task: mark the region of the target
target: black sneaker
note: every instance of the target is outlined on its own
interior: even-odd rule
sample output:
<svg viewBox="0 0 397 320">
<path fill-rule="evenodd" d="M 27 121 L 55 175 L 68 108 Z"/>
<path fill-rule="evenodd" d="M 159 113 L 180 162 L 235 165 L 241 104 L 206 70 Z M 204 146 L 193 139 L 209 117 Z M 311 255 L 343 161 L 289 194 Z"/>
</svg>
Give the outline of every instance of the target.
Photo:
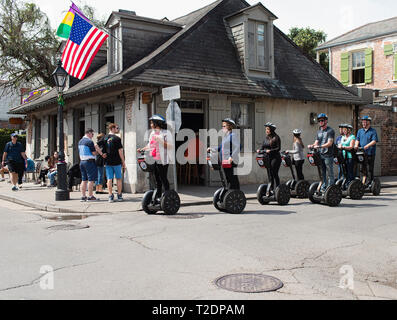
<svg viewBox="0 0 397 320">
<path fill-rule="evenodd" d="M 123 198 L 122 193 L 120 196 L 118 193 L 117 197 L 117 201 L 119 202 L 123 202 Z"/>
<path fill-rule="evenodd" d="M 90 197 L 86 200 L 89 202 L 95 202 L 99 200 L 100 199 L 98 199 L 94 196 Z"/>
<path fill-rule="evenodd" d="M 80 199 L 81 202 L 86 202 L 87 201 L 87 197 L 81 197 L 81 201 Z"/>
</svg>

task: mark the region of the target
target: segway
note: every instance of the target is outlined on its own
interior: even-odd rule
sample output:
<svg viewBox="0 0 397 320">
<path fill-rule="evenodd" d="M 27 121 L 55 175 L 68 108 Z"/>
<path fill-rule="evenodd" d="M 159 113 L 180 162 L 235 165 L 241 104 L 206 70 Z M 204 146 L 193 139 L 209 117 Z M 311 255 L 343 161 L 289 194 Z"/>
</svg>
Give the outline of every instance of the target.
<svg viewBox="0 0 397 320">
<path fill-rule="evenodd" d="M 304 180 L 297 180 L 296 177 L 293 167 L 291 156 L 285 152 L 281 152 L 282 162 L 283 166 L 287 168 L 290 168 L 293 180 L 288 181 L 286 184 L 288 188 L 289 186 L 291 197 L 295 197 L 303 199 L 308 198 L 308 193 L 310 185 L 308 181 Z"/>
<path fill-rule="evenodd" d="M 360 168 L 365 170 L 360 170 L 360 172 L 363 172 L 362 183 L 364 187 L 364 192 L 367 193 L 371 193 L 375 196 L 379 196 L 381 192 L 381 182 L 379 178 L 375 178 L 371 181 L 369 182 L 367 181 L 368 175 L 368 160 L 367 155 L 365 152 L 364 148 L 359 148 L 355 153 L 355 158 L 356 162 L 360 167 Z"/>
<path fill-rule="evenodd" d="M 311 185 L 309 189 L 309 198 L 312 203 L 319 204 L 324 204 L 333 207 L 339 206 L 342 200 L 342 191 L 340 186 L 335 185 L 329 186 L 325 192 L 322 192 L 321 190 L 323 178 L 321 157 L 319 151 L 315 149 L 310 149 L 310 150 L 307 156 L 310 164 L 317 167 L 318 171 L 319 177 L 320 182 L 316 182 Z"/>
<path fill-rule="evenodd" d="M 274 182 L 273 175 L 271 169 L 270 157 L 264 150 L 258 153 L 256 160 L 258 164 L 261 168 L 266 168 L 268 177 L 269 184 L 263 184 L 258 188 L 257 195 L 258 202 L 262 205 L 267 205 L 271 202 L 276 202 L 282 206 L 289 204 L 291 196 L 290 192 L 290 188 L 285 184 L 281 184 L 281 185 L 274 189 Z"/>
<path fill-rule="evenodd" d="M 142 200 L 142 207 L 145 212 L 150 215 L 158 214 L 156 212 L 163 211 L 167 215 L 176 215 L 180 208 L 180 198 L 177 192 L 173 190 L 166 191 L 162 195 L 158 193 L 157 189 L 154 190 L 150 190 L 146 192 Z M 148 172 L 152 181 L 154 177 L 154 171 L 155 167 L 154 160 L 148 161 L 149 156 L 143 150 L 138 157 L 138 164 L 142 171 Z"/>
<path fill-rule="evenodd" d="M 244 193 L 240 190 L 229 190 L 228 187 L 225 173 L 224 168 L 220 165 L 219 156 L 215 150 L 210 150 L 207 155 L 207 160 L 209 167 L 215 171 L 219 171 L 222 185 L 222 188 L 216 191 L 213 198 L 213 205 L 218 211 L 233 214 L 241 214 L 244 210 L 246 206 L 246 197 Z"/>
<path fill-rule="evenodd" d="M 343 173 L 344 178 L 340 179 L 335 184 L 340 187 L 342 191 L 343 199 L 348 197 L 354 200 L 361 200 L 364 195 L 364 186 L 358 177 L 347 185 L 347 165 L 345 156 L 343 154 L 343 150 L 339 149 L 338 154 L 334 161 L 336 165 L 341 165 Z"/>
</svg>

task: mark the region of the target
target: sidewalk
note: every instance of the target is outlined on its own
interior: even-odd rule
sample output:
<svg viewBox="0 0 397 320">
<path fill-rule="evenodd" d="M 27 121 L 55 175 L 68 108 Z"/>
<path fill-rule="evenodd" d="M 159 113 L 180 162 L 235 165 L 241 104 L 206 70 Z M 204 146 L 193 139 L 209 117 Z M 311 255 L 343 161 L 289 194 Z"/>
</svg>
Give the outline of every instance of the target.
<svg viewBox="0 0 397 320">
<path fill-rule="evenodd" d="M 141 210 L 141 201 L 144 194 L 123 194 L 124 200 L 123 202 L 108 203 L 108 195 L 99 195 L 100 201 L 94 203 L 80 202 L 81 192 L 76 192 L 70 193 L 71 201 L 61 202 L 55 202 L 55 194 L 56 188 L 45 188 L 29 183 L 24 185 L 21 191 L 15 192 L 11 191 L 11 185 L 5 182 L 0 182 L 0 199 L 37 209 L 43 211 L 60 214 L 82 214 L 86 216 L 101 214 L 123 213 L 134 212 Z M 179 194 L 181 199 L 182 207 L 212 204 L 213 195 L 217 188 L 203 187 L 183 186 Z M 247 199 L 256 199 L 256 192 L 259 185 L 246 185 L 241 187 L 246 195 Z M 388 188 L 397 187 L 397 176 L 393 177 L 381 177 L 382 188 Z"/>
</svg>

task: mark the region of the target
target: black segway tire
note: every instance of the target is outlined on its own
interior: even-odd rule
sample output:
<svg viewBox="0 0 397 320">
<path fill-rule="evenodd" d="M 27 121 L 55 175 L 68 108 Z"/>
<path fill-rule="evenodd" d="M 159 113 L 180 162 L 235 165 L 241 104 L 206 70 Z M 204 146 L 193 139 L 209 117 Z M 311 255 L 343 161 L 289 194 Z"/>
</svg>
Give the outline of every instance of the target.
<svg viewBox="0 0 397 320">
<path fill-rule="evenodd" d="M 363 197 L 365 192 L 364 187 L 361 181 L 357 179 L 356 179 L 349 184 L 347 191 L 348 196 L 353 200 L 361 200 Z"/>
<path fill-rule="evenodd" d="M 262 205 L 267 205 L 271 202 L 263 199 L 263 198 L 266 194 L 268 186 L 267 184 L 264 184 L 260 186 L 257 192 L 257 196 L 258 202 Z"/>
<path fill-rule="evenodd" d="M 167 216 L 168 215 L 174 215 L 179 211 L 180 207 L 180 198 L 177 192 L 173 190 L 172 190 L 165 192 L 161 199 L 161 208 Z"/>
<path fill-rule="evenodd" d="M 314 197 L 315 193 L 316 193 L 318 188 L 320 184 L 321 183 L 318 182 L 314 183 L 309 187 L 308 196 L 311 202 L 315 204 L 319 204 L 322 202 Z"/>
<path fill-rule="evenodd" d="M 149 190 L 151 191 L 146 192 L 142 200 L 142 208 L 146 214 L 147 213 L 149 215 L 153 215 L 157 213 L 157 210 L 152 210 L 147 207 L 151 204 L 153 198 L 154 190 Z"/>
<path fill-rule="evenodd" d="M 304 180 L 300 180 L 302 181 L 298 181 L 295 188 L 296 196 L 301 199 L 305 199 L 308 198 L 309 190 L 310 186 L 309 182 L 308 182 Z"/>
<path fill-rule="evenodd" d="M 217 190 L 214 195 L 213 200 L 213 204 L 216 209 L 221 212 L 226 212 L 226 210 L 220 207 L 219 207 L 218 203 L 221 202 L 222 199 L 221 198 L 222 192 L 224 191 L 223 187 L 222 189 Z"/>
<path fill-rule="evenodd" d="M 381 181 L 377 178 L 375 178 L 372 183 L 371 187 L 371 191 L 374 196 L 379 196 L 381 192 Z"/>
<path fill-rule="evenodd" d="M 324 195 L 324 199 L 326 204 L 331 207 L 337 207 L 341 203 L 343 196 L 342 191 L 340 187 L 336 185 L 332 185 L 334 186 L 329 186 Z"/>
<path fill-rule="evenodd" d="M 242 191 L 238 190 L 231 190 L 226 193 L 224 199 L 226 213 L 227 212 L 231 214 L 241 214 L 244 210 L 246 206 L 246 199 L 245 195 Z"/>
<path fill-rule="evenodd" d="M 275 195 L 276 201 L 277 201 L 279 205 L 283 206 L 287 205 L 290 201 L 291 197 L 290 189 L 284 184 L 282 184 L 276 188 Z"/>
</svg>

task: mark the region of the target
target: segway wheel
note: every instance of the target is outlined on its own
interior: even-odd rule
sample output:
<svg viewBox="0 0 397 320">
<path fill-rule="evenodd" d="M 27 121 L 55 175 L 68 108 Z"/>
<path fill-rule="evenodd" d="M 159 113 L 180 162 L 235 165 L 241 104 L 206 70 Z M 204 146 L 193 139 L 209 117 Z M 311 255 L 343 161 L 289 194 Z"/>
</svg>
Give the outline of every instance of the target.
<svg viewBox="0 0 397 320">
<path fill-rule="evenodd" d="M 257 192 L 257 196 L 258 202 L 262 205 L 267 205 L 271 202 L 269 201 L 264 200 L 264 196 L 265 196 L 267 191 L 268 185 L 264 184 L 260 186 Z"/>
<path fill-rule="evenodd" d="M 281 184 L 280 186 L 276 188 L 275 195 L 276 201 L 277 201 L 279 205 L 283 206 L 287 205 L 290 201 L 291 197 L 290 190 L 285 184 Z"/>
<path fill-rule="evenodd" d="M 353 200 L 360 200 L 363 198 L 364 194 L 364 187 L 360 180 L 354 180 L 349 184 L 347 192 L 348 196 Z"/>
<path fill-rule="evenodd" d="M 169 190 L 171 191 L 166 191 L 161 200 L 161 207 L 165 214 L 168 215 L 174 215 L 179 211 L 180 207 L 180 198 L 177 192 L 173 190 Z"/>
<path fill-rule="evenodd" d="M 296 194 L 298 198 L 304 199 L 308 198 L 309 190 L 310 186 L 309 182 L 308 182 L 304 180 L 300 180 L 302 181 L 298 181 L 295 188 Z"/>
<path fill-rule="evenodd" d="M 226 212 L 230 213 L 231 214 L 241 214 L 244 210 L 246 206 L 246 199 L 245 195 L 242 191 L 238 190 L 229 190 L 225 195 L 224 201 L 225 203 Z"/>
<path fill-rule="evenodd" d="M 293 185 L 293 180 L 289 180 L 286 184 L 288 188 L 289 187 L 291 189 L 293 189 L 292 183 Z"/>
<path fill-rule="evenodd" d="M 219 206 L 219 202 L 221 202 L 221 196 L 224 190 L 223 188 L 218 190 L 217 190 L 214 195 L 213 200 L 213 204 L 216 209 L 221 212 L 226 212 L 226 210 L 220 207 Z"/>
<path fill-rule="evenodd" d="M 142 208 L 146 214 L 153 215 L 157 213 L 157 210 L 153 210 L 149 209 L 149 205 L 151 204 L 153 198 L 154 190 L 149 190 L 151 191 L 146 192 L 142 200 Z"/>
<path fill-rule="evenodd" d="M 322 202 L 314 197 L 314 196 L 317 191 L 318 188 L 320 184 L 319 182 L 315 182 L 317 183 L 313 183 L 309 188 L 308 196 L 311 202 L 315 204 L 319 204 Z"/>
<path fill-rule="evenodd" d="M 372 183 L 371 190 L 372 194 L 375 196 L 379 196 L 381 192 L 381 183 L 379 179 L 377 178 L 375 178 Z"/>
<path fill-rule="evenodd" d="M 331 207 L 337 207 L 341 203 L 343 196 L 342 191 L 340 187 L 336 185 L 335 185 L 328 187 L 328 188 L 325 193 L 324 198 L 326 204 Z"/>
</svg>

